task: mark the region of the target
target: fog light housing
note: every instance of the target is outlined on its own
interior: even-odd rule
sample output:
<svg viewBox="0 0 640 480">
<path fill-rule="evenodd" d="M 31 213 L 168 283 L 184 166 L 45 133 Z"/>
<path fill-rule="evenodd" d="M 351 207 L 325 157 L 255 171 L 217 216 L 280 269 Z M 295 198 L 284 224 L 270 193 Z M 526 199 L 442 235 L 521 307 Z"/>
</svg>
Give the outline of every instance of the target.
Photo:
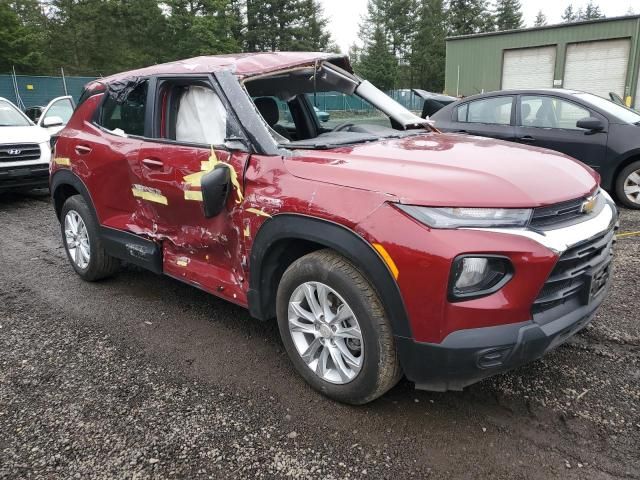
<svg viewBox="0 0 640 480">
<path fill-rule="evenodd" d="M 513 277 L 513 267 L 511 261 L 506 257 L 490 255 L 464 255 L 456 258 L 453 262 L 449 285 L 449 300 L 454 302 L 468 300 L 493 294 L 502 288 Z"/>
</svg>

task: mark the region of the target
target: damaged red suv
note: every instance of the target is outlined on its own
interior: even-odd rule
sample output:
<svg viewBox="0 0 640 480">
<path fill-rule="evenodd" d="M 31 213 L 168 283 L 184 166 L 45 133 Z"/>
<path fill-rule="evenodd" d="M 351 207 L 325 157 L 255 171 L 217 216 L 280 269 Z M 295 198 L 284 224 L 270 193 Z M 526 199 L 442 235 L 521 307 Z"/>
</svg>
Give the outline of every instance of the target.
<svg viewBox="0 0 640 480">
<path fill-rule="evenodd" d="M 617 212 L 594 171 L 564 155 L 484 138 L 441 133 L 352 72 L 347 57 L 312 53 L 264 53 L 194 58 L 116 75 L 88 84 L 75 113 L 57 141 L 51 169 L 51 191 L 69 261 L 80 277 L 91 282 L 114 274 L 122 260 L 167 275 L 249 309 L 252 316 L 264 320 L 277 318 L 284 345 L 296 369 L 313 387 L 332 398 L 354 404 L 368 403 L 391 388 L 403 374 L 423 390 L 458 390 L 484 378 L 538 358 L 589 324 L 608 291 Z M 330 121 L 320 122 L 317 109 L 332 112 Z"/>
</svg>

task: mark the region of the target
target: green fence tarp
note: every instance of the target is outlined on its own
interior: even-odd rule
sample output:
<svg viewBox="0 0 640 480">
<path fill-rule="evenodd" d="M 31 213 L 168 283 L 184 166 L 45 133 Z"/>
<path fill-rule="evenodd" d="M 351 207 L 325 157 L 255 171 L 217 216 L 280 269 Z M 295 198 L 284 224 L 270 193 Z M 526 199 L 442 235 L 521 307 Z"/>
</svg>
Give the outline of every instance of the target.
<svg viewBox="0 0 640 480">
<path fill-rule="evenodd" d="M 38 76 L 29 76 L 17 75 L 18 93 L 25 107 L 36 106 L 45 106 L 54 98 L 65 95 L 65 93 L 62 77 Z M 65 77 L 68 94 L 72 96 L 76 102 L 80 96 L 83 86 L 96 78 L 92 77 Z M 12 75 L 0 75 L 0 96 L 5 98 L 18 105 L 18 100 L 16 97 Z"/>
<path fill-rule="evenodd" d="M 62 77 L 44 76 L 33 76 L 17 75 L 18 93 L 25 107 L 36 106 L 45 106 L 54 98 L 65 94 Z M 316 99 L 318 109 L 325 111 L 356 111 L 367 110 L 367 106 L 354 97 L 348 98 L 342 95 L 337 95 L 329 93 L 318 93 Z M 407 89 L 390 91 L 386 93 L 408 109 L 421 112 L 423 100 Z M 95 77 L 65 77 L 68 93 L 77 102 L 84 85 L 95 79 Z M 18 105 L 12 75 L 0 75 L 0 96 L 5 98 Z"/>
</svg>

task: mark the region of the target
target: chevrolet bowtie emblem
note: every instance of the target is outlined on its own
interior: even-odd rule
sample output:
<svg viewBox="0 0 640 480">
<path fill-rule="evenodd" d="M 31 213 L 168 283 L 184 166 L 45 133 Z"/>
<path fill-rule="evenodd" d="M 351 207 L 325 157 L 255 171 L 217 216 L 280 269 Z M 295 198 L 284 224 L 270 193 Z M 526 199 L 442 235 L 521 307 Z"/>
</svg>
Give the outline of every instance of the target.
<svg viewBox="0 0 640 480">
<path fill-rule="evenodd" d="M 596 204 L 596 197 L 594 196 L 586 199 L 586 201 L 582 204 L 582 208 L 581 209 L 582 213 L 589 214 L 593 212 L 595 208 Z"/>
</svg>

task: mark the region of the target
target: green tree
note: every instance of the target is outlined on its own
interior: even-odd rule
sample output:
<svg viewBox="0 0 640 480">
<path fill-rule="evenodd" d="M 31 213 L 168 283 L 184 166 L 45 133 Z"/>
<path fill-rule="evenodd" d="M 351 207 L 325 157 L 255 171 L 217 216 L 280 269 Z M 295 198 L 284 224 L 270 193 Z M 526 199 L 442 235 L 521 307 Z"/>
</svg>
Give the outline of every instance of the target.
<svg viewBox="0 0 640 480">
<path fill-rule="evenodd" d="M 209 55 L 235 52 L 241 49 L 241 43 L 242 19 L 238 16 L 241 12 L 239 3 L 228 0 L 168 0 L 166 4 L 168 11 L 167 21 L 169 42 L 166 42 L 164 50 L 174 59 L 184 58 L 197 55 Z"/>
<path fill-rule="evenodd" d="M 570 23 L 576 21 L 578 18 L 576 13 L 574 12 L 573 5 L 569 4 L 565 9 L 561 17 L 564 23 Z"/>
<path fill-rule="evenodd" d="M 547 25 L 547 18 L 545 14 L 544 14 L 542 10 L 541 9 L 538 13 L 534 22 L 534 26 L 537 27 L 543 26 Z"/>
<path fill-rule="evenodd" d="M 46 46 L 46 36 L 44 28 L 46 20 L 40 9 L 37 1 L 19 1 L 15 2 L 4 0 L 0 0 L 0 72 L 7 73 L 11 72 L 14 66 L 19 73 L 40 73 L 48 71 L 50 67 L 47 56 L 44 51 Z"/>
<path fill-rule="evenodd" d="M 590 0 L 587 5 L 585 9 L 584 13 L 581 19 L 588 20 L 593 19 L 604 18 L 605 16 L 601 11 L 600 7 L 596 4 L 595 6 L 592 0 Z"/>
<path fill-rule="evenodd" d="M 359 63 L 355 66 L 358 73 L 378 87 L 384 90 L 389 90 L 394 88 L 396 83 L 398 64 L 397 58 L 391 51 L 384 32 L 381 26 L 375 26 L 372 38 L 365 47 Z"/>
<path fill-rule="evenodd" d="M 498 31 L 512 30 L 522 28 L 523 22 L 522 6 L 519 0 L 496 0 L 495 23 Z"/>
<path fill-rule="evenodd" d="M 407 56 L 409 52 L 412 38 L 415 33 L 416 27 L 416 18 L 417 0 L 368 0 L 367 9 L 367 13 L 360 27 L 360 37 L 365 43 L 371 41 L 374 37 L 376 28 L 381 28 L 391 52 L 397 56 L 402 58 Z"/>
<path fill-rule="evenodd" d="M 47 56 L 55 67 L 64 66 L 66 71 L 72 74 L 87 74 L 100 75 L 144 66 L 169 59 L 171 54 L 167 46 L 171 39 L 167 33 L 165 17 L 156 0 L 52 0 L 48 17 L 48 39 Z"/>
<path fill-rule="evenodd" d="M 411 85 L 431 91 L 440 92 L 444 90 L 445 50 L 445 39 L 447 35 L 447 13 L 444 0 L 420 0 L 417 12 L 417 30 L 413 40 L 412 53 L 410 58 L 412 73 Z"/>
<path fill-rule="evenodd" d="M 486 0 L 450 0 L 449 5 L 449 15 L 450 31 L 451 35 L 464 35 L 482 32 L 491 31 L 494 27 L 491 14 L 488 10 Z"/>
<path fill-rule="evenodd" d="M 294 30 L 294 39 L 292 42 L 291 49 L 301 51 L 326 51 L 335 48 L 331 40 L 331 36 L 328 30 L 328 21 L 325 17 L 319 1 L 315 0 L 300 0 L 297 11 L 298 15 L 298 21 Z"/>
<path fill-rule="evenodd" d="M 299 4 L 299 0 L 247 0 L 247 19 L 246 48 L 250 51 L 284 51 L 291 50 L 295 47 L 298 16 L 297 11 Z"/>
</svg>

